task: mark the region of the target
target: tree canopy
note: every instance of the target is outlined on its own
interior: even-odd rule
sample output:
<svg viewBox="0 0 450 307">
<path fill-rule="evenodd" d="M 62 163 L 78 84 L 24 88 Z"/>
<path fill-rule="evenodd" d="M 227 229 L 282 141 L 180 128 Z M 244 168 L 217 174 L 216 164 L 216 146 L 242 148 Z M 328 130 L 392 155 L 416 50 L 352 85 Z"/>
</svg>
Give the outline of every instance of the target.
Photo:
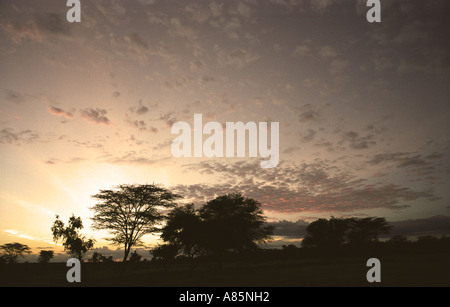
<svg viewBox="0 0 450 307">
<path fill-rule="evenodd" d="M 189 204 L 174 208 L 168 215 L 166 224 L 161 233 L 161 239 L 177 247 L 182 250 L 183 254 L 190 258 L 194 257 L 204 251 L 204 237 L 206 229 L 205 229 L 204 224 L 200 217 L 198 210 L 195 209 L 193 204 Z M 173 247 L 168 250 L 173 250 Z"/>
<path fill-rule="evenodd" d="M 387 233 L 390 231 L 391 227 L 384 218 L 377 217 L 357 218 L 335 218 L 333 217 L 328 220 L 326 219 L 319 219 L 309 224 L 306 229 L 307 234 L 302 242 L 302 247 L 312 247 L 331 248 L 339 246 L 345 243 L 356 245 L 362 245 L 377 241 L 380 234 Z"/>
<path fill-rule="evenodd" d="M 7 243 L 3 245 L 0 246 L 0 249 L 2 257 L 10 264 L 12 264 L 16 262 L 18 257 L 22 257 L 26 254 L 31 254 L 31 249 L 26 245 L 19 243 L 16 242 L 12 243 Z"/>
<path fill-rule="evenodd" d="M 262 243 L 271 239 L 273 228 L 265 223 L 265 218 L 261 209 L 261 204 L 257 201 L 251 198 L 246 198 L 241 194 L 238 193 L 234 194 L 229 194 L 217 197 L 207 202 L 199 211 L 199 215 L 206 225 L 207 230 L 205 233 L 208 237 L 206 248 L 215 253 L 221 253 L 227 250 L 242 251 L 255 248 L 257 243 Z"/>
<path fill-rule="evenodd" d="M 58 215 L 56 215 L 56 220 L 55 220 L 51 229 L 53 236 L 54 241 L 58 242 L 57 241 L 62 238 L 64 249 L 77 258 L 81 261 L 84 254 L 94 246 L 95 240 L 86 238 L 78 232 L 83 228 L 81 217 L 75 217 L 72 213 L 72 215 L 69 219 L 68 226 L 65 226 L 64 222 L 61 221 Z"/>
<path fill-rule="evenodd" d="M 169 214 L 166 226 L 163 228 L 161 238 L 165 241 L 180 247 L 186 256 L 192 257 L 203 252 L 219 255 L 226 251 L 242 252 L 242 251 L 255 248 L 257 244 L 267 241 L 271 238 L 273 228 L 265 223 L 265 218 L 260 207 L 260 203 L 253 199 L 244 197 L 240 194 L 229 194 L 217 197 L 209 201 L 199 209 L 195 209 L 193 204 L 189 204 L 184 206 L 173 209 Z"/>
<path fill-rule="evenodd" d="M 48 263 L 54 256 L 54 251 L 48 250 L 41 250 L 39 254 L 38 261 L 40 263 Z"/>
<path fill-rule="evenodd" d="M 93 228 L 99 230 L 104 229 L 109 231 L 112 236 L 106 239 L 111 241 L 115 244 L 124 246 L 124 256 L 123 261 L 125 262 L 133 246 L 138 246 L 142 244 L 141 238 L 145 235 L 158 231 L 158 227 L 165 217 L 163 212 L 175 206 L 175 202 L 180 196 L 169 191 L 155 184 L 146 184 L 142 185 L 119 185 L 116 189 L 102 190 L 97 194 L 91 196 L 98 201 L 91 209 L 94 211 L 93 224 Z"/>
</svg>

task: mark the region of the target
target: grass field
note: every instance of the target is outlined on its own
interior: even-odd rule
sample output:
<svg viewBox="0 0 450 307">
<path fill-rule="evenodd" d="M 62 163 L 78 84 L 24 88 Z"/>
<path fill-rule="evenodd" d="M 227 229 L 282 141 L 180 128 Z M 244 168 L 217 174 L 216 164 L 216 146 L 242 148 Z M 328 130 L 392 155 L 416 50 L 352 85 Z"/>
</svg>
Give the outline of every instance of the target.
<svg viewBox="0 0 450 307">
<path fill-rule="evenodd" d="M 450 286 L 450 253 L 432 253 L 415 255 L 395 255 L 379 257 L 381 264 L 381 283 L 369 283 L 366 279 L 366 273 L 370 268 L 366 266 L 367 257 L 343 257 L 336 259 L 285 259 L 230 261 L 224 263 L 221 271 L 215 262 L 203 262 L 191 272 L 188 263 L 173 263 L 166 272 L 161 264 L 152 262 L 128 263 L 124 274 L 121 277 L 122 263 L 81 263 L 81 283 L 69 283 L 66 279 L 66 273 L 70 268 L 64 263 L 50 263 L 46 264 L 32 263 L 25 263 L 0 266 L 0 286 L 30 286 L 34 287 L 51 286 L 86 286 L 90 287 L 101 286 L 177 287 L 286 287 L 314 287 L 387 286 Z"/>
</svg>

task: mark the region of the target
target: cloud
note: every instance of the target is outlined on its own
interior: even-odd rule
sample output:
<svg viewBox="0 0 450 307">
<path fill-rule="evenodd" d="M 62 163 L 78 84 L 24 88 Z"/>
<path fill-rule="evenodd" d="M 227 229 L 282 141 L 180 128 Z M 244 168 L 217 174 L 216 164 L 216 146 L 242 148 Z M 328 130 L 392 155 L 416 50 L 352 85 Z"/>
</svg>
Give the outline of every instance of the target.
<svg viewBox="0 0 450 307">
<path fill-rule="evenodd" d="M 189 40 L 190 41 L 194 41 L 197 39 L 198 35 L 196 31 L 191 27 L 186 24 L 182 23 L 179 18 L 172 17 L 169 21 L 168 27 L 168 31 L 170 35 L 176 36 L 183 37 Z"/>
<path fill-rule="evenodd" d="M 413 219 L 401 221 L 391 222 L 389 223 L 394 227 L 391 231 L 391 235 L 415 236 L 428 235 L 446 234 L 450 234 L 450 216 L 438 215 L 432 217 L 417 219 Z"/>
<path fill-rule="evenodd" d="M 319 11 L 321 11 L 327 8 L 336 2 L 338 1 L 336 0 L 314 0 L 313 2 L 312 0 L 310 4 L 312 9 Z"/>
<path fill-rule="evenodd" d="M 388 222 L 392 227 L 390 233 L 386 235 L 382 235 L 381 237 L 391 237 L 396 235 L 409 236 L 437 235 L 450 234 L 450 216 L 441 215 L 437 215 L 426 218 L 403 220 L 400 221 Z M 281 236 L 289 238 L 303 238 L 306 234 L 306 228 L 310 223 L 300 219 L 296 221 L 288 221 L 284 220 L 275 222 L 271 222 L 268 224 L 274 226 L 274 236 Z"/>
<path fill-rule="evenodd" d="M 252 10 L 249 6 L 242 2 L 239 2 L 237 5 L 236 9 L 236 13 L 245 18 L 247 18 L 251 16 Z"/>
<path fill-rule="evenodd" d="M 186 171 L 193 170 L 205 176 L 214 175 L 220 177 L 221 183 L 211 184 L 178 185 L 174 187 L 179 194 L 194 202 L 201 202 L 223 193 L 240 192 L 261 202 L 265 210 L 286 213 L 315 212 L 351 212 L 357 210 L 361 210 L 381 208 L 396 210 L 409 207 L 408 202 L 422 198 L 433 202 L 438 199 L 431 190 L 416 191 L 409 188 L 386 182 L 374 184 L 370 184 L 367 179 L 358 177 L 350 173 L 341 171 L 325 161 L 299 164 L 281 161 L 277 168 L 262 171 L 257 165 L 258 161 L 252 162 L 241 161 L 231 164 L 204 161 L 199 163 L 183 166 Z"/>
<path fill-rule="evenodd" d="M 133 121 L 129 121 L 129 123 L 130 123 L 137 128 L 142 131 L 147 129 L 146 126 L 145 122 L 142 120 L 137 120 Z"/>
<path fill-rule="evenodd" d="M 307 134 L 303 136 L 302 135 L 302 139 L 304 142 L 308 142 L 313 140 L 314 139 L 317 132 L 316 131 L 312 129 L 308 129 Z"/>
<path fill-rule="evenodd" d="M 215 81 L 214 77 L 204 76 L 200 79 L 200 80 L 202 84 L 205 84 L 210 82 L 214 82 Z"/>
<path fill-rule="evenodd" d="M 192 77 L 187 76 L 189 77 L 182 77 L 176 80 L 170 81 L 165 81 L 164 83 L 164 87 L 168 89 L 174 89 L 183 87 L 190 83 L 193 80 Z"/>
<path fill-rule="evenodd" d="M 138 0 L 139 3 L 144 6 L 155 4 L 156 0 Z"/>
<path fill-rule="evenodd" d="M 368 163 L 373 165 L 377 165 L 381 163 L 390 162 L 397 162 L 402 159 L 406 155 L 408 155 L 408 153 L 402 152 L 395 152 L 397 153 L 393 153 L 375 154 L 368 162 Z"/>
<path fill-rule="evenodd" d="M 57 107 L 51 106 L 48 109 L 49 113 L 58 116 L 62 116 L 66 118 L 67 119 L 72 119 L 74 117 L 72 113 L 70 112 L 65 111 L 62 109 Z"/>
<path fill-rule="evenodd" d="M 261 57 L 257 54 L 249 50 L 241 48 L 237 48 L 230 51 L 226 51 L 220 50 L 217 55 L 217 59 L 220 66 L 234 66 L 238 68 L 242 68 L 246 66 L 255 61 L 259 60 Z"/>
<path fill-rule="evenodd" d="M 336 58 L 332 60 L 332 61 L 330 64 L 329 70 L 331 74 L 337 74 L 343 71 L 349 65 L 349 61 L 345 59 Z"/>
<path fill-rule="evenodd" d="M 366 149 L 370 147 L 371 146 L 376 144 L 377 143 L 373 140 L 374 136 L 370 134 L 365 136 L 361 136 L 356 132 L 352 131 L 348 131 L 348 132 L 343 133 L 343 142 L 348 142 L 351 149 Z"/>
<path fill-rule="evenodd" d="M 164 121 L 166 126 L 166 127 L 171 128 L 175 122 L 179 121 L 173 116 L 174 112 L 169 112 L 162 115 L 161 115 L 159 119 Z"/>
<path fill-rule="evenodd" d="M 96 109 L 91 108 L 87 108 L 82 110 L 81 109 L 81 114 L 82 118 L 89 122 L 97 124 L 103 124 L 108 125 L 112 122 L 106 117 L 107 111 L 103 109 L 96 108 Z"/>
<path fill-rule="evenodd" d="M 222 14 L 223 4 L 222 2 L 212 1 L 209 4 L 209 8 L 212 15 L 212 16 L 217 17 L 221 15 Z"/>
<path fill-rule="evenodd" d="M 7 90 L 6 89 L 5 94 L 6 101 L 13 103 L 18 104 L 25 102 L 28 95 L 24 95 L 12 90 Z"/>
<path fill-rule="evenodd" d="M 197 3 L 190 3 L 186 5 L 185 9 L 184 9 L 186 14 L 189 19 L 198 23 L 203 23 L 209 19 L 211 15 L 211 12 L 209 8 L 203 5 L 201 5 Z M 214 3 L 213 1 L 210 5 L 211 8 L 211 4 L 215 4 Z M 214 8 L 218 8 L 216 7 L 214 6 Z"/>
<path fill-rule="evenodd" d="M 87 160 L 87 159 L 80 157 L 75 157 L 68 159 L 64 160 L 53 158 L 51 158 L 44 162 L 46 164 L 50 165 L 61 164 L 61 163 L 65 164 L 69 164 L 83 162 Z M 100 146 L 101 148 L 101 145 Z"/>
<path fill-rule="evenodd" d="M 33 21 L 29 21 L 25 24 L 20 24 L 16 22 L 10 22 L 0 25 L 1 29 L 10 36 L 11 39 L 14 43 L 19 44 L 25 39 L 28 39 L 32 41 L 39 42 L 43 41 L 44 36 L 38 28 L 37 23 Z"/>
<path fill-rule="evenodd" d="M 149 109 L 148 107 L 141 104 L 140 104 L 138 108 L 136 110 L 136 114 L 141 115 L 146 113 L 150 110 Z"/>
<path fill-rule="evenodd" d="M 43 97 L 39 95 L 30 94 L 26 92 L 22 93 L 14 90 L 9 89 L 5 89 L 4 92 L 4 97 L 3 102 L 7 102 L 16 105 L 20 105 L 28 102 L 37 101 Z"/>
<path fill-rule="evenodd" d="M 320 120 L 321 118 L 321 113 L 318 107 L 314 106 L 310 104 L 306 104 L 296 109 L 299 111 L 299 120 L 301 123 L 308 122 L 316 122 Z"/>
<path fill-rule="evenodd" d="M 429 164 L 417 154 L 416 156 L 405 159 L 400 163 L 396 166 L 402 168 L 407 167 L 424 166 Z"/>
<path fill-rule="evenodd" d="M 31 130 L 28 129 L 26 130 L 17 131 L 17 132 L 10 128 L 5 128 L 1 130 L 0 131 L 0 143 L 7 144 L 14 144 L 19 145 L 23 143 L 30 143 L 38 139 L 39 139 L 39 135 Z"/>
<path fill-rule="evenodd" d="M 312 41 L 308 40 L 302 45 L 297 45 L 292 53 L 293 56 L 296 57 L 312 56 L 313 55 L 312 51 L 311 42 Z"/>
<path fill-rule="evenodd" d="M 167 161 L 171 159 L 171 157 L 156 158 L 152 158 L 141 155 L 137 152 L 133 150 L 127 152 L 121 156 L 111 157 L 107 158 L 105 161 L 112 164 L 126 164 L 149 165 L 156 165 L 160 166 L 162 162 Z"/>
<path fill-rule="evenodd" d="M 441 73 L 447 74 L 450 66 L 448 50 L 444 36 L 449 26 L 448 20 L 442 12 L 450 10 L 449 1 L 421 1 L 412 3 L 408 1 L 398 1 L 382 5 L 382 10 L 387 13 L 382 15 L 384 16 L 379 28 L 371 28 L 367 34 L 369 39 L 368 44 L 374 46 L 371 58 L 373 61 L 373 68 L 390 70 L 401 74 L 410 73 L 423 73 L 434 75 Z M 363 12 L 367 9 L 361 8 Z M 422 47 L 417 48 L 418 44 Z"/>
<path fill-rule="evenodd" d="M 328 46 L 324 46 L 320 48 L 319 52 L 319 56 L 326 59 L 329 58 L 334 58 L 337 56 L 337 52 L 334 47 Z"/>
<path fill-rule="evenodd" d="M 303 220 L 298 220 L 294 222 L 284 220 L 280 221 L 267 223 L 275 228 L 273 234 L 276 236 L 292 237 L 293 238 L 297 237 L 297 238 L 306 236 L 306 228 L 309 224 L 309 223 Z"/>
<path fill-rule="evenodd" d="M 15 20 L 6 22 L 0 26 L 3 31 L 8 34 L 14 43 L 19 44 L 26 39 L 36 42 L 43 42 L 49 37 L 69 37 L 71 34 L 71 30 L 64 14 L 55 13 L 39 14 L 38 13 L 31 15 L 25 15 L 29 17 L 19 18 L 17 17 Z M 10 11 L 11 17 L 16 15 L 20 8 L 15 7 L 13 11 Z"/>
<path fill-rule="evenodd" d="M 23 239 L 34 241 L 37 241 L 44 242 L 48 244 L 57 245 L 49 238 L 47 238 L 37 237 L 33 235 L 23 231 L 12 229 L 3 229 L 3 232 L 7 233 L 7 236 L 10 236 Z M 49 247 L 50 250 L 53 247 Z"/>
<path fill-rule="evenodd" d="M 148 131 L 152 133 L 157 133 L 159 130 L 156 128 L 152 126 L 147 126 L 146 122 L 143 120 L 134 120 L 126 116 L 126 122 L 132 126 L 140 130 L 141 131 Z"/>
<path fill-rule="evenodd" d="M 389 163 L 394 166 L 398 168 L 402 168 L 406 169 L 417 168 L 429 167 L 436 163 L 440 163 L 446 156 L 441 152 L 434 152 L 430 154 L 417 154 L 405 152 L 395 152 L 391 153 L 376 154 L 372 156 L 368 162 L 368 164 L 375 165 Z"/>
<path fill-rule="evenodd" d="M 389 167 L 392 169 L 406 173 L 409 182 L 420 181 L 426 184 L 435 183 L 443 183 L 445 180 L 445 173 L 448 172 L 448 162 L 446 161 L 444 152 L 448 150 L 443 148 L 442 152 L 423 153 L 419 154 L 417 153 L 400 152 L 376 154 L 370 157 L 366 164 L 379 167 Z"/>
<path fill-rule="evenodd" d="M 12 229 L 4 229 L 3 231 L 7 233 L 8 233 L 9 236 L 12 236 L 25 239 L 31 240 L 35 240 L 38 238 L 34 236 L 33 236 L 22 231 L 20 231 Z"/>
<path fill-rule="evenodd" d="M 136 33 L 132 33 L 129 37 L 129 41 L 137 47 L 137 48 L 148 49 L 148 44 L 141 36 Z"/>
<path fill-rule="evenodd" d="M 50 13 L 46 15 L 38 18 L 37 21 L 37 26 L 42 30 L 48 33 L 52 34 L 56 34 L 69 35 L 70 33 L 70 28 L 65 16 L 60 14 L 52 13 Z"/>
<path fill-rule="evenodd" d="M 142 100 L 139 100 L 139 102 L 137 106 L 130 107 L 129 110 L 134 113 L 138 115 L 142 115 L 147 113 L 151 110 L 155 109 L 158 107 L 158 103 L 155 103 L 147 106 L 142 103 Z"/>
</svg>

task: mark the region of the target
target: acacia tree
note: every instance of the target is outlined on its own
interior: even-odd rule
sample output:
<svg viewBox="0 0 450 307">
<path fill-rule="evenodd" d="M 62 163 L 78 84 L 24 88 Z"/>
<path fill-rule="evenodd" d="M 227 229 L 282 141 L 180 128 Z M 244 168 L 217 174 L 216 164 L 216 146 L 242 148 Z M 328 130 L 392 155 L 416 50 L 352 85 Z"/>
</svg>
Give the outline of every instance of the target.
<svg viewBox="0 0 450 307">
<path fill-rule="evenodd" d="M 200 217 L 198 210 L 195 209 L 193 204 L 186 204 L 186 205 L 174 208 L 168 215 L 166 225 L 162 230 L 161 237 L 164 241 L 180 248 L 184 255 L 191 259 L 204 251 L 204 239 L 206 230 Z"/>
<path fill-rule="evenodd" d="M 41 263 L 48 263 L 54 256 L 54 252 L 50 250 L 41 250 L 38 258 L 38 262 Z"/>
<path fill-rule="evenodd" d="M 199 210 L 199 214 L 204 226 L 204 238 L 202 243 L 204 248 L 216 256 L 221 269 L 222 266 L 222 259 L 225 252 L 230 251 L 241 253 L 246 250 L 257 249 L 257 243 L 264 243 L 272 238 L 273 227 L 267 224 L 259 202 L 251 198 L 245 198 L 241 193 L 235 193 L 217 197 L 209 201 Z"/>
<path fill-rule="evenodd" d="M 321 218 L 309 224 L 306 228 L 307 235 L 305 237 L 302 242 L 302 246 L 305 247 L 333 248 L 341 245 L 345 242 L 346 236 L 348 229 L 349 224 L 347 219 L 337 218 L 333 217 L 329 220 Z"/>
<path fill-rule="evenodd" d="M 389 233 L 389 231 L 393 227 L 386 222 L 385 218 L 379 217 L 367 217 L 365 218 L 352 218 L 348 219 L 349 223 L 349 228 L 348 239 L 350 244 L 358 245 L 362 245 L 378 241 L 378 235 L 383 233 L 385 234 Z"/>
<path fill-rule="evenodd" d="M 0 246 L 1 253 L 5 260 L 10 264 L 12 264 L 16 262 L 18 257 L 23 257 L 25 253 L 26 254 L 30 254 L 31 252 L 30 248 L 26 245 L 19 243 L 16 242 L 12 243 L 8 243 Z"/>
<path fill-rule="evenodd" d="M 142 245 L 141 238 L 145 235 L 158 231 L 158 227 L 164 219 L 164 210 L 171 208 L 175 206 L 175 200 L 180 196 L 169 191 L 155 184 L 145 184 L 143 185 L 118 185 L 116 189 L 100 190 L 99 193 L 91 196 L 99 202 L 89 209 L 94 210 L 93 224 L 93 228 L 99 230 L 108 230 L 112 236 L 108 240 L 115 244 L 124 246 L 124 255 L 123 262 L 125 263 L 132 247 L 136 247 Z"/>
<path fill-rule="evenodd" d="M 378 235 L 382 233 L 388 233 L 392 227 L 386 222 L 384 218 L 375 217 L 357 218 L 336 218 L 332 217 L 331 219 L 319 219 L 309 224 L 306 229 L 307 234 L 302 242 L 302 247 L 308 247 L 333 248 L 340 246 L 346 243 L 354 245 L 362 245 L 378 241 Z"/>
<path fill-rule="evenodd" d="M 179 247 L 177 245 L 171 244 L 163 244 L 155 247 L 151 250 L 150 249 L 150 253 L 153 257 L 153 259 L 161 262 L 163 266 L 165 272 L 167 272 L 169 267 L 170 266 L 177 255 L 179 251 Z"/>
<path fill-rule="evenodd" d="M 64 249 L 77 258 L 81 261 L 84 254 L 94 246 L 95 240 L 86 238 L 78 232 L 84 227 L 80 216 L 76 218 L 73 214 L 69 219 L 68 226 L 65 226 L 64 222 L 61 221 L 58 215 L 56 215 L 56 220 L 55 220 L 51 229 L 53 236 L 54 241 L 56 242 L 62 238 Z"/>
</svg>

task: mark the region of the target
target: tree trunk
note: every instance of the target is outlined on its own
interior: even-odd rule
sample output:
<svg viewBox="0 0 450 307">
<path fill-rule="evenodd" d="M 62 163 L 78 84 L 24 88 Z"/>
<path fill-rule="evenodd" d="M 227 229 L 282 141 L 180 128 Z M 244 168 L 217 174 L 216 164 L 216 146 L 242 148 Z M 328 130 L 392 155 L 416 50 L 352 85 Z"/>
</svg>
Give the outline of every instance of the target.
<svg viewBox="0 0 450 307">
<path fill-rule="evenodd" d="M 120 275 L 120 281 L 123 282 L 123 281 L 125 270 L 127 259 L 128 256 L 131 248 L 131 246 L 127 244 L 125 244 L 124 258 L 123 259 L 122 263 L 122 267 Z"/>
<path fill-rule="evenodd" d="M 125 249 L 123 261 L 125 263 L 129 254 L 130 250 L 129 246 L 128 248 Z"/>
</svg>

